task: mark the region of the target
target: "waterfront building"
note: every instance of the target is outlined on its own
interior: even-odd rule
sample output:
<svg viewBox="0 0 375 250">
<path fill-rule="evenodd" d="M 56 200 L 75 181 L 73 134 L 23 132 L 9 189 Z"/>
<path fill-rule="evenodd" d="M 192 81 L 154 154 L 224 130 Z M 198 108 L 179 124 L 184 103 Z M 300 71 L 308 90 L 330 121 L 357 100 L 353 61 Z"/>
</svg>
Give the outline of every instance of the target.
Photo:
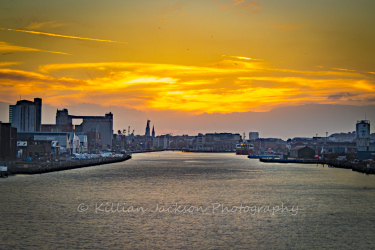
<svg viewBox="0 0 375 250">
<path fill-rule="evenodd" d="M 309 147 L 305 146 L 301 146 L 293 148 L 290 151 L 290 157 L 295 158 L 314 158 L 315 154 L 315 150 Z"/>
<path fill-rule="evenodd" d="M 25 150 L 22 154 L 22 159 L 25 160 L 29 158 L 32 160 L 39 160 L 44 161 L 51 160 L 52 154 L 52 141 L 46 140 L 35 140 L 29 139 L 27 142 L 27 146 Z"/>
<path fill-rule="evenodd" d="M 17 136 L 18 142 L 23 141 L 23 142 L 31 140 L 40 141 L 52 141 L 57 142 L 60 148 L 59 151 L 61 153 L 70 153 L 72 145 L 73 139 L 73 133 L 65 132 L 20 132 L 22 133 L 17 133 Z M 28 145 L 23 145 L 26 146 Z"/>
<path fill-rule="evenodd" d="M 16 105 L 9 105 L 9 123 L 11 123 L 13 127 L 17 128 L 17 132 L 37 132 L 41 131 L 42 99 L 38 98 L 34 98 L 34 103 L 33 101 L 23 100 L 17 101 Z"/>
<path fill-rule="evenodd" d="M 16 160 L 17 154 L 17 129 L 11 126 L 11 123 L 4 123 L 0 122 L 0 160 Z"/>
</svg>

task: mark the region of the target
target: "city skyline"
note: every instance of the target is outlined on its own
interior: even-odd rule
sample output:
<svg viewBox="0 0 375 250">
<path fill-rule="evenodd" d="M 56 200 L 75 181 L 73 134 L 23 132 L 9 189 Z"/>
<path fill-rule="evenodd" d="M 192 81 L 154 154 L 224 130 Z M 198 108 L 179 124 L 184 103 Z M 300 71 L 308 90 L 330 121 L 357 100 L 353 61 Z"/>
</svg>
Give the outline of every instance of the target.
<svg viewBox="0 0 375 250">
<path fill-rule="evenodd" d="M 145 120 L 150 119 L 153 123 L 157 134 L 169 133 L 226 132 L 242 132 L 259 131 L 261 136 L 286 138 L 292 135 L 309 137 L 319 134 L 354 131 L 355 122 L 362 119 L 375 120 L 375 64 L 374 35 L 375 18 L 372 12 L 375 2 L 366 0 L 355 2 L 347 0 L 323 2 L 239 0 L 173 1 L 169 0 L 132 2 L 126 1 L 87 1 L 51 2 L 43 0 L 29 1 L 4 1 L 0 10 L 0 106 L 15 104 L 20 98 L 30 100 L 37 97 L 43 99 L 43 123 L 51 123 L 55 116 L 55 110 L 65 108 L 76 114 L 100 115 L 106 112 L 114 112 L 114 131 L 132 126 L 140 135 L 144 129 Z M 0 120 L 7 122 L 7 110 L 0 108 Z M 278 112 L 288 116 L 288 109 L 297 113 L 287 118 L 278 117 Z M 337 118 L 337 113 L 342 114 L 343 118 Z M 302 110 L 315 113 L 304 114 Z M 248 127 L 238 125 L 245 122 Z M 307 118 L 311 125 L 302 120 Z"/>
<path fill-rule="evenodd" d="M 370 122 L 375 120 L 374 112 L 375 106 L 365 106 L 361 107 L 338 105 L 314 105 L 312 104 L 303 106 L 278 108 L 269 112 L 254 112 L 223 114 L 204 114 L 192 116 L 183 116 L 176 114 L 168 115 L 169 119 L 164 119 L 163 112 L 149 113 L 136 111 L 113 106 L 107 107 L 103 107 L 93 104 L 82 104 L 77 106 L 68 107 L 70 113 L 77 115 L 84 115 L 95 116 L 102 115 L 109 112 L 113 112 L 113 129 L 115 134 L 119 130 L 128 130 L 129 125 L 131 129 L 131 133 L 134 129 L 136 135 L 143 135 L 146 127 L 147 120 L 151 120 L 152 127 L 155 127 L 156 135 L 170 134 L 177 135 L 196 135 L 199 133 L 237 133 L 241 134 L 245 133 L 247 138 L 248 132 L 259 132 L 260 138 L 280 138 L 284 140 L 296 137 L 313 137 L 317 135 L 323 137 L 327 134 L 354 132 L 356 121 L 361 120 L 369 120 Z M 42 124 L 55 124 L 56 120 L 56 109 L 63 109 L 43 104 L 42 111 Z M 0 102 L 0 121 L 4 122 L 8 122 L 8 114 L 9 104 Z M 210 121 L 208 126 L 202 125 L 202 121 Z M 82 120 L 78 120 L 72 124 L 79 125 Z M 234 122 L 238 120 L 243 121 L 239 123 Z M 373 127 L 371 131 L 373 134 Z"/>
</svg>

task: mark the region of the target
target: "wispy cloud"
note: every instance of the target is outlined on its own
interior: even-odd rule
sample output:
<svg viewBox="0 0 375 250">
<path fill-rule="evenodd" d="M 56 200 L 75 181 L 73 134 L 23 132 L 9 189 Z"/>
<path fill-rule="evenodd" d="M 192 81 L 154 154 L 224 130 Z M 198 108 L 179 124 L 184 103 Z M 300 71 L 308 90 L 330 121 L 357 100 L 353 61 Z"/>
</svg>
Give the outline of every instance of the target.
<svg viewBox="0 0 375 250">
<path fill-rule="evenodd" d="M 258 59 L 246 57 L 240 56 L 233 56 L 221 55 L 224 57 L 236 58 L 237 59 L 244 60 L 259 61 L 263 61 L 262 59 Z"/>
<path fill-rule="evenodd" d="M 118 43 L 127 44 L 127 42 L 123 42 L 110 40 L 97 39 L 93 38 L 89 38 L 73 36 L 64 35 L 51 33 L 35 31 L 27 30 L 10 29 L 6 28 L 0 28 L 2 30 L 12 31 L 21 32 L 27 33 L 40 35 L 47 36 L 57 37 L 64 38 L 82 40 L 87 40 L 92 41 L 103 42 Z"/>
<path fill-rule="evenodd" d="M 352 70 L 340 68 L 331 68 L 335 70 L 346 71 L 352 71 L 352 72 L 356 70 Z"/>
<path fill-rule="evenodd" d="M 228 4 L 224 5 L 226 4 L 221 4 L 218 6 L 222 9 L 228 9 L 229 7 L 229 5 Z"/>
<path fill-rule="evenodd" d="M 0 42 L 0 51 L 10 51 L 15 52 L 13 51 L 27 52 L 31 52 L 35 51 L 40 52 L 44 52 L 53 53 L 57 54 L 70 55 L 70 54 L 62 52 L 52 51 L 43 50 L 34 48 L 19 46 L 14 45 L 4 42 Z"/>
<path fill-rule="evenodd" d="M 217 6 L 221 8 L 221 9 L 238 8 L 243 9 L 247 9 L 253 11 L 257 11 L 261 9 L 262 8 L 259 4 L 259 1 L 257 0 L 250 1 L 244 0 L 226 0 L 225 3 L 221 3 Z M 219 1 L 214 1 L 217 2 Z"/>
<path fill-rule="evenodd" d="M 339 93 L 328 96 L 328 99 L 333 99 L 337 100 L 350 97 L 357 96 L 348 92 L 341 92 L 343 93 Z"/>
<path fill-rule="evenodd" d="M 63 26 L 66 26 L 67 24 L 56 22 L 58 21 L 41 22 L 37 22 L 33 21 L 28 25 L 24 28 L 28 29 L 32 29 L 49 28 L 55 28 Z"/>
<path fill-rule="evenodd" d="M 0 62 L 0 67 L 6 67 L 15 65 L 19 65 L 23 63 L 20 62 Z"/>
<path fill-rule="evenodd" d="M 286 24 L 282 25 L 277 25 L 278 28 L 286 30 L 290 30 L 298 28 L 300 26 L 293 24 Z"/>
<path fill-rule="evenodd" d="M 233 6 L 235 6 L 244 2 L 246 0 L 232 0 L 234 1 Z"/>
<path fill-rule="evenodd" d="M 259 5 L 259 4 L 257 0 L 253 0 L 255 1 L 252 1 L 243 5 L 240 6 L 240 8 L 245 8 L 253 10 L 259 10 L 263 8 Z"/>
</svg>

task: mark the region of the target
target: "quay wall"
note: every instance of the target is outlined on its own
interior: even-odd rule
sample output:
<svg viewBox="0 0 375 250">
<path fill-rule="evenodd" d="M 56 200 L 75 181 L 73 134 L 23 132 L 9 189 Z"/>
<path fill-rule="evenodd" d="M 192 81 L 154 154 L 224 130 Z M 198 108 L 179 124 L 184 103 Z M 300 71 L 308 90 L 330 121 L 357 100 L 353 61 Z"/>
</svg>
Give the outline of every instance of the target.
<svg viewBox="0 0 375 250">
<path fill-rule="evenodd" d="M 67 170 L 71 169 L 87 167 L 100 165 L 113 163 L 127 161 L 125 160 L 131 159 L 131 155 L 127 155 L 123 157 L 104 158 L 94 159 L 79 160 L 63 162 L 52 162 L 46 163 L 48 162 L 37 163 L 33 162 L 33 163 L 28 162 L 18 163 L 16 167 L 9 169 L 10 174 L 39 174 L 51 172 Z"/>
<path fill-rule="evenodd" d="M 367 164 L 363 162 L 357 162 L 359 163 L 352 162 L 333 160 L 326 160 L 304 159 L 279 159 L 262 158 L 258 159 L 262 162 L 275 163 L 288 163 L 309 164 L 317 164 L 326 165 L 329 167 L 337 168 L 350 169 L 353 171 L 369 174 L 375 174 L 375 167 L 367 167 Z"/>
</svg>

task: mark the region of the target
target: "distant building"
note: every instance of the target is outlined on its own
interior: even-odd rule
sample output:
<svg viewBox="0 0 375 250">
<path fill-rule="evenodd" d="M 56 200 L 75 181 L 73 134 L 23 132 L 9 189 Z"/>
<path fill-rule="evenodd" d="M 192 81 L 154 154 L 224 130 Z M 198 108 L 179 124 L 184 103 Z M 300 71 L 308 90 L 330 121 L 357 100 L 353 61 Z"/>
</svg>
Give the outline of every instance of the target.
<svg viewBox="0 0 375 250">
<path fill-rule="evenodd" d="M 13 127 L 12 127 L 10 123 L 1 123 L 0 121 L 0 160 L 16 160 L 17 154 L 17 129 Z"/>
<path fill-rule="evenodd" d="M 193 150 L 200 151 L 234 151 L 236 150 L 236 146 L 242 139 L 241 135 L 237 133 L 236 134 L 230 133 L 207 133 L 204 135 L 200 133 L 194 138 L 193 145 Z"/>
<path fill-rule="evenodd" d="M 156 148 L 162 149 L 166 149 L 170 148 L 170 145 L 172 137 L 170 134 L 165 134 L 167 135 L 162 135 L 158 136 L 153 139 L 153 147 Z"/>
<path fill-rule="evenodd" d="M 301 146 L 293 148 L 290 151 L 290 157 L 295 158 L 314 158 L 315 154 L 315 150 L 309 147 L 305 146 Z"/>
<path fill-rule="evenodd" d="M 356 128 L 356 132 L 357 156 L 358 160 L 360 160 L 373 159 L 373 158 L 375 154 L 375 146 L 371 146 L 370 143 L 370 121 L 366 120 L 360 120 L 362 121 L 357 121 Z"/>
<path fill-rule="evenodd" d="M 259 138 L 259 133 L 257 132 L 249 132 L 249 140 L 255 140 Z"/>
<path fill-rule="evenodd" d="M 16 103 L 16 105 L 9 105 L 9 123 L 11 123 L 13 127 L 17 128 L 17 132 L 37 132 L 41 131 L 41 121 L 42 99 L 38 98 L 34 98 L 34 102 L 26 100 L 21 100 Z"/>
<path fill-rule="evenodd" d="M 90 131 L 92 132 L 87 132 L 87 143 L 88 151 L 92 153 L 96 153 L 100 151 L 102 148 L 102 144 L 101 133 L 94 131 Z"/>
<path fill-rule="evenodd" d="M 354 132 L 342 133 L 335 133 L 329 136 L 329 140 L 331 141 L 346 142 L 352 142 L 356 140 L 356 132 L 352 131 Z"/>
</svg>

